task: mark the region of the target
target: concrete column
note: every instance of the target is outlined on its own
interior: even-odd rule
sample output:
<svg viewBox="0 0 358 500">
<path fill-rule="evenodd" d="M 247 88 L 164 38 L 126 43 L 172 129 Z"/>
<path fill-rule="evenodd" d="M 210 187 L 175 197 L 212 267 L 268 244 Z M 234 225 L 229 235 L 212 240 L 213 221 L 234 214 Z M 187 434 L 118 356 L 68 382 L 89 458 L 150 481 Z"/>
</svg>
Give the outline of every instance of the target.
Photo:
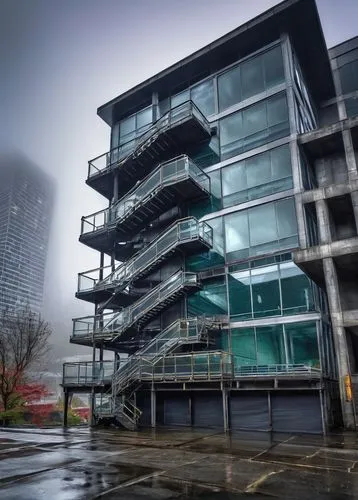
<svg viewBox="0 0 358 500">
<path fill-rule="evenodd" d="M 351 198 L 353 209 L 354 216 L 356 225 L 356 230 L 358 234 L 358 191 L 355 191 L 351 193 Z"/>
<path fill-rule="evenodd" d="M 324 258 L 323 265 L 327 294 L 329 305 L 333 333 L 333 337 L 338 373 L 338 377 L 340 394 L 343 420 L 345 428 L 355 430 L 355 421 L 354 410 L 352 401 L 347 401 L 346 396 L 344 378 L 350 371 L 349 358 L 346 339 L 346 333 L 343 324 L 343 318 L 340 301 L 337 274 L 333 259 L 331 258 Z"/>
<path fill-rule="evenodd" d="M 113 189 L 113 196 L 112 203 L 115 203 L 117 200 L 118 202 L 119 194 L 119 173 L 117 168 L 114 172 Z"/>
<path fill-rule="evenodd" d="M 319 235 L 319 243 L 322 244 L 330 243 L 331 241 L 330 221 L 328 208 L 327 203 L 325 199 L 315 201 L 316 205 L 317 219 Z"/>
<path fill-rule="evenodd" d="M 358 177 L 357 164 L 350 130 L 342 130 L 343 141 L 345 150 L 345 158 L 347 166 L 349 181 L 356 180 Z"/>
<path fill-rule="evenodd" d="M 154 122 L 158 120 L 160 116 L 159 109 L 159 97 L 157 92 L 153 92 L 152 95 L 152 104 L 153 122 Z"/>
<path fill-rule="evenodd" d="M 63 426 L 66 427 L 68 426 L 68 415 L 69 397 L 69 393 L 66 389 L 64 392 L 64 401 L 63 420 Z"/>
<path fill-rule="evenodd" d="M 111 256 L 111 264 L 112 272 L 114 272 L 116 267 L 115 262 L 115 252 L 113 249 Z"/>
<path fill-rule="evenodd" d="M 156 392 L 154 388 L 155 387 L 152 387 L 151 392 L 151 427 L 155 428 L 156 426 Z"/>
<path fill-rule="evenodd" d="M 224 429 L 225 433 L 229 428 L 229 424 L 228 405 L 228 390 L 224 388 L 222 390 L 223 410 Z"/>
</svg>

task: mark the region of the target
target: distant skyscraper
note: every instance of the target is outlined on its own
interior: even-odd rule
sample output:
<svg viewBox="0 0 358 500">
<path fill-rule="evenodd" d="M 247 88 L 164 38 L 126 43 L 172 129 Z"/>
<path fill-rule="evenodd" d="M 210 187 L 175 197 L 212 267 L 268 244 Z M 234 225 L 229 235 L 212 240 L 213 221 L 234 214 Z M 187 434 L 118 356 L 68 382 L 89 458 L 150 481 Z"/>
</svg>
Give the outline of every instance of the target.
<svg viewBox="0 0 358 500">
<path fill-rule="evenodd" d="M 0 155 L 0 310 L 16 308 L 28 304 L 34 312 L 40 312 L 42 305 L 46 259 L 53 207 L 54 191 L 54 183 L 50 177 L 24 157 L 17 153 Z"/>
</svg>

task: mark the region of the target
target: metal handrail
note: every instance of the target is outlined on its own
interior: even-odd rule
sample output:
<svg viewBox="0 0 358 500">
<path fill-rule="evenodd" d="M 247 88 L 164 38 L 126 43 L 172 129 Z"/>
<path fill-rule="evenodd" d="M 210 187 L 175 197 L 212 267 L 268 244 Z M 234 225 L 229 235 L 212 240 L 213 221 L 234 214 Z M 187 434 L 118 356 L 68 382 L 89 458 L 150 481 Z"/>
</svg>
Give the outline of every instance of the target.
<svg viewBox="0 0 358 500">
<path fill-rule="evenodd" d="M 210 177 L 204 172 L 186 155 L 182 155 L 160 164 L 159 163 L 158 167 L 123 197 L 110 207 L 86 216 L 82 217 L 81 234 L 92 232 L 110 225 L 124 220 L 165 187 L 176 183 L 185 179 L 190 178 L 198 184 L 202 189 L 208 193 L 210 192 Z"/>
<path fill-rule="evenodd" d="M 106 382 L 110 383 L 117 368 L 118 370 L 117 362 L 111 361 L 98 361 L 94 362 L 91 361 L 87 362 L 68 362 L 63 364 L 63 370 L 62 385 L 89 385 L 94 384 L 101 385 Z"/>
<path fill-rule="evenodd" d="M 191 114 L 210 132 L 210 124 L 196 105 L 190 100 L 189 100 L 169 110 L 166 114 L 161 117 L 143 134 L 134 140 L 130 140 L 123 144 L 113 148 L 109 151 L 96 157 L 88 162 L 88 179 L 93 176 L 103 172 L 112 168 L 120 163 L 124 164 L 129 157 L 134 156 L 137 151 L 142 150 L 146 141 L 152 141 L 159 133 L 163 133 L 169 128 Z M 96 167 L 96 163 L 104 165 Z"/>
<path fill-rule="evenodd" d="M 266 376 L 284 374 L 320 374 L 322 369 L 304 364 L 269 364 L 267 365 L 239 365 L 235 367 L 235 376 Z M 235 355 L 234 359 L 238 357 Z"/>
<path fill-rule="evenodd" d="M 127 261 L 122 263 L 113 271 L 111 266 L 107 266 L 80 273 L 78 276 L 78 292 L 86 290 L 91 290 L 105 285 L 114 284 L 118 286 L 128 280 L 133 280 L 151 266 L 159 258 L 164 255 L 177 245 L 184 242 L 196 239 L 204 241 L 211 247 L 213 243 L 213 229 L 205 222 L 199 222 L 195 217 L 188 217 L 175 222 L 154 240 L 145 248 L 137 253 Z M 111 272 L 101 279 L 99 274 L 105 270 L 110 268 Z M 95 275 L 94 279 L 90 274 Z M 85 284 L 89 281 L 89 285 Z"/>
<path fill-rule="evenodd" d="M 101 315 L 90 316 L 73 319 L 73 338 L 78 337 L 92 337 L 93 334 L 97 337 L 104 337 L 109 336 L 115 333 L 119 335 L 131 326 L 143 316 L 166 299 L 179 290 L 182 286 L 201 286 L 197 274 L 189 272 L 178 271 L 154 288 L 147 294 L 131 305 L 119 312 L 108 313 Z M 85 325 L 78 329 L 78 325 Z"/>
</svg>

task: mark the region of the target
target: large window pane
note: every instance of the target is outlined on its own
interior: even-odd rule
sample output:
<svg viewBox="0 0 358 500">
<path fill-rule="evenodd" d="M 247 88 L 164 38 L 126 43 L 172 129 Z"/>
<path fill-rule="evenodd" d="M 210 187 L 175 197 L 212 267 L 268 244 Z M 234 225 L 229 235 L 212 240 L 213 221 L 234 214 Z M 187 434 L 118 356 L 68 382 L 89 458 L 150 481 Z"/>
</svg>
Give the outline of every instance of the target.
<svg viewBox="0 0 358 500">
<path fill-rule="evenodd" d="M 144 127 L 152 122 L 152 108 L 151 106 L 137 113 L 137 117 L 135 118 L 137 119 L 136 126 L 137 129 Z"/>
<path fill-rule="evenodd" d="M 191 99 L 205 116 L 209 116 L 215 112 L 214 103 L 214 91 L 213 80 L 211 79 L 192 87 L 191 92 Z"/>
<path fill-rule="evenodd" d="M 222 169 L 222 179 L 223 201 L 223 206 L 226 207 L 247 201 L 247 188 L 246 171 L 245 160 L 231 165 Z"/>
<path fill-rule="evenodd" d="M 220 121 L 220 142 L 222 158 L 223 159 L 231 157 L 241 153 L 243 150 L 243 116 L 241 112 L 237 112 L 225 118 Z"/>
<path fill-rule="evenodd" d="M 283 329 L 282 325 L 271 325 L 273 326 L 257 327 L 256 329 L 257 351 L 257 361 L 258 365 L 262 365 L 285 364 L 286 362 L 285 349 L 284 344 Z"/>
<path fill-rule="evenodd" d="M 287 177 L 292 176 L 291 158 L 289 145 L 287 144 L 278 148 L 272 149 L 270 153 L 271 159 L 272 179 L 279 179 Z"/>
<path fill-rule="evenodd" d="M 219 266 L 224 264 L 224 246 L 223 223 L 222 217 L 218 217 L 211 220 L 205 222 L 211 226 L 213 230 L 213 248 L 207 252 L 206 252 L 188 257 L 186 261 L 189 271 L 196 271 L 213 267 Z"/>
<path fill-rule="evenodd" d="M 219 107 L 219 111 L 222 111 L 231 106 L 241 101 L 242 100 L 241 93 L 240 66 L 236 66 L 236 67 L 219 76 L 218 79 L 218 91 Z"/>
<path fill-rule="evenodd" d="M 320 367 L 317 337 L 317 328 L 315 322 L 306 322 L 302 323 L 285 324 L 285 330 L 287 343 L 288 361 L 291 364 L 302 364 L 318 368 Z"/>
<path fill-rule="evenodd" d="M 265 100 L 248 108 L 244 110 L 243 115 L 243 124 L 244 136 L 248 136 L 267 128 L 266 117 L 266 105 Z"/>
<path fill-rule="evenodd" d="M 256 207 L 249 210 L 249 219 L 250 241 L 251 246 L 256 246 L 272 241 L 277 240 L 277 230 L 274 204 L 271 203 Z"/>
<path fill-rule="evenodd" d="M 231 261 L 247 257 L 249 256 L 249 241 L 248 218 L 247 210 L 231 214 L 225 217 L 225 230 L 226 246 L 227 260 Z"/>
<path fill-rule="evenodd" d="M 280 315 L 281 311 L 278 266 L 276 265 L 251 270 L 252 294 L 254 316 L 257 317 Z"/>
<path fill-rule="evenodd" d="M 209 281 L 204 282 L 203 289 L 188 298 L 188 311 L 191 316 L 206 315 L 212 316 L 215 315 L 227 315 L 227 294 L 225 280 L 223 276 Z"/>
<path fill-rule="evenodd" d="M 187 89 L 171 97 L 171 108 L 173 108 L 189 100 L 190 100 L 190 93 L 189 89 Z"/>
<path fill-rule="evenodd" d="M 233 319 L 243 319 L 252 317 L 251 295 L 250 286 L 250 275 L 249 271 L 243 271 L 241 272 L 236 272 L 228 275 L 229 302 L 230 304 L 230 317 Z"/>
<path fill-rule="evenodd" d="M 283 200 L 279 201 L 276 204 L 277 217 L 278 225 L 278 233 L 280 240 L 297 234 L 297 222 L 295 209 L 294 202 L 293 198 Z"/>
<path fill-rule="evenodd" d="M 280 268 L 283 309 L 284 314 L 292 314 L 309 311 L 314 309 L 314 303 L 311 282 L 303 272 L 292 262 L 288 262 L 280 264 Z"/>
<path fill-rule="evenodd" d="M 341 67 L 339 70 L 341 81 L 343 94 L 349 93 L 358 90 L 358 60 L 355 60 Z"/>
<path fill-rule="evenodd" d="M 126 142 L 134 138 L 136 125 L 135 115 L 133 115 L 125 119 L 120 122 L 120 141 L 121 143 Z"/>
<path fill-rule="evenodd" d="M 271 166 L 270 157 L 269 153 L 264 153 L 253 157 L 246 160 L 247 180 L 248 188 L 262 184 L 269 183 L 271 180 Z"/>
<path fill-rule="evenodd" d="M 272 87 L 283 82 L 284 80 L 284 73 L 283 60 L 281 47 L 280 45 L 263 54 L 263 58 L 265 79 L 265 88 L 267 89 Z"/>
<path fill-rule="evenodd" d="M 221 170 L 217 170 L 207 174 L 210 179 L 211 195 L 209 200 L 205 200 L 192 204 L 189 209 L 190 215 L 200 218 L 205 215 L 220 210 L 222 207 L 221 184 Z"/>
<path fill-rule="evenodd" d="M 263 91 L 264 89 L 264 76 L 263 67 L 262 56 L 258 56 L 241 64 L 241 75 L 242 95 L 242 99 L 245 99 Z"/>
<path fill-rule="evenodd" d="M 235 367 L 256 365 L 257 362 L 256 357 L 256 352 L 255 333 L 254 328 L 247 328 L 243 329 L 231 329 L 231 347 L 232 353 L 234 357 L 234 361 Z"/>
</svg>

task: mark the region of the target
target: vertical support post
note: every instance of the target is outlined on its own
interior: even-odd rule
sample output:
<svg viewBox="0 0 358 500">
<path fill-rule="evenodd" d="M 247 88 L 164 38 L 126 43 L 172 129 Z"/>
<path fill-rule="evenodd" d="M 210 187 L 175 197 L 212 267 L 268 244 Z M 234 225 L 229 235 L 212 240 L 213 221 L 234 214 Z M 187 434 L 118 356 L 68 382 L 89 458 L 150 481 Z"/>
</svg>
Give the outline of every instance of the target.
<svg viewBox="0 0 358 500">
<path fill-rule="evenodd" d="M 223 413 L 224 429 L 225 432 L 227 432 L 229 428 L 229 424 L 228 405 L 228 391 L 224 386 L 222 389 Z"/>
<path fill-rule="evenodd" d="M 160 118 L 159 113 L 159 96 L 157 92 L 153 92 L 152 95 L 152 114 L 153 122 L 157 121 Z"/>
<path fill-rule="evenodd" d="M 151 427 L 154 428 L 156 427 L 156 390 L 155 392 L 154 384 L 152 384 L 151 393 Z"/>
<path fill-rule="evenodd" d="M 103 280 L 103 275 L 104 259 L 104 252 L 101 252 L 100 255 L 100 265 L 99 276 L 99 280 Z"/>
<path fill-rule="evenodd" d="M 95 421 L 94 418 L 95 396 L 95 388 L 94 384 L 95 378 L 95 370 L 96 350 L 95 352 L 96 347 L 95 346 L 94 333 L 93 331 L 92 342 L 92 382 L 91 395 L 90 422 L 90 426 L 94 426 Z"/>
<path fill-rule="evenodd" d="M 271 431 L 273 430 L 272 425 L 272 413 L 271 396 L 271 392 L 269 391 L 267 392 L 268 400 L 268 410 L 269 426 L 269 430 Z"/>
<path fill-rule="evenodd" d="M 118 201 L 119 195 L 119 175 L 118 168 L 114 170 L 113 189 L 113 193 L 112 204 Z"/>
<path fill-rule="evenodd" d="M 64 393 L 64 403 L 63 422 L 63 426 L 66 427 L 68 426 L 68 410 L 69 398 L 69 394 L 68 390 L 65 390 Z"/>
</svg>

